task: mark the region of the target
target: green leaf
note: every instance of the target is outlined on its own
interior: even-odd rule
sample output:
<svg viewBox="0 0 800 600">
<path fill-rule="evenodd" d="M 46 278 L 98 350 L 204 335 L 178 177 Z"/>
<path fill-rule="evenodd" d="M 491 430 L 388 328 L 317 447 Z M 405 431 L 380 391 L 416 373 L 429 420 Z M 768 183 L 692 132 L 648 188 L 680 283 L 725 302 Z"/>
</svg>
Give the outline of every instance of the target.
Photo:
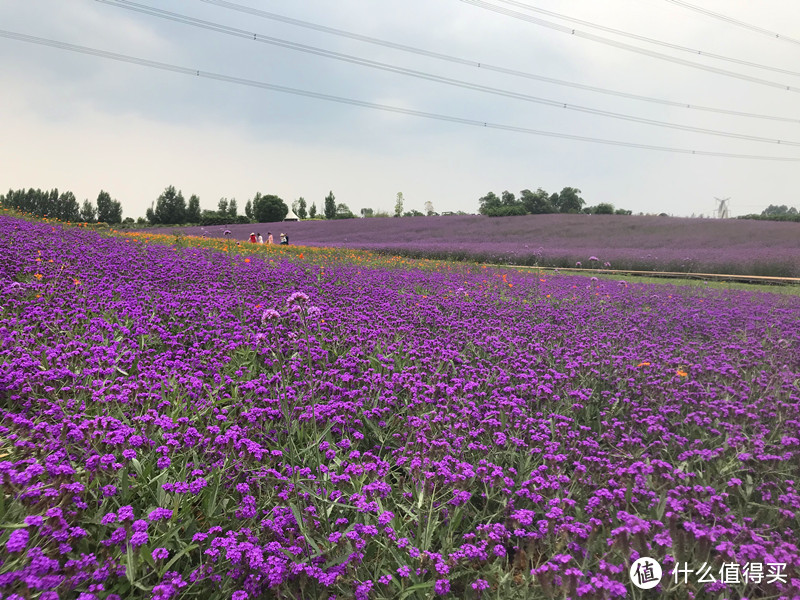
<svg viewBox="0 0 800 600">
<path fill-rule="evenodd" d="M 403 592 L 403 593 L 399 598 L 399 600 L 403 600 L 419 590 L 424 590 L 429 588 L 433 588 L 435 584 L 432 580 L 427 582 L 425 582 L 413 585 Z"/>
<path fill-rule="evenodd" d="M 152 551 L 150 546 L 142 546 L 139 551 L 145 562 L 155 571 L 155 562 L 152 557 Z"/>
<path fill-rule="evenodd" d="M 163 577 L 163 574 L 170 570 L 173 564 L 188 553 L 197 548 L 199 544 L 193 543 L 182 550 L 169 560 L 169 562 L 164 565 L 159 573 L 159 578 Z"/>
<path fill-rule="evenodd" d="M 315 551 L 318 555 L 322 553 L 321 552 L 318 546 L 311 537 L 307 533 L 305 529 L 302 517 L 298 508 L 294 503 L 290 502 L 289 506 L 296 521 L 299 529 L 305 540 Z"/>
<path fill-rule="evenodd" d="M 136 564 L 135 557 L 133 553 L 133 549 L 131 545 L 127 543 L 126 556 L 127 554 L 126 577 L 130 583 L 135 584 L 136 574 Z"/>
</svg>

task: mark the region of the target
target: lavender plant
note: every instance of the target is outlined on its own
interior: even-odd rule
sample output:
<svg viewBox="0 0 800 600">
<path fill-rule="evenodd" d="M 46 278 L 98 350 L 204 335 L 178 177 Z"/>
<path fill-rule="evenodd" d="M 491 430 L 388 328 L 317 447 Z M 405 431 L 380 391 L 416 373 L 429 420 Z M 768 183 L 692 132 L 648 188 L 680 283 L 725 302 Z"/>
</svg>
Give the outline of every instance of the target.
<svg viewBox="0 0 800 600">
<path fill-rule="evenodd" d="M 672 598 L 790 598 L 800 595 L 800 491 L 800 298 L 789 296 L 520 274 L 445 264 L 423 271 L 395 261 L 384 267 L 265 258 L 243 246 L 221 252 L 187 239 L 179 249 L 141 236 L 115 236 L 0 217 L 0 591 L 4 598 L 233 598 L 593 598 L 646 597 L 630 585 L 629 566 L 642 555 L 658 560 L 667 572 L 658 590 Z M 707 583 L 676 581 L 669 573 L 676 565 L 743 566 L 755 561 L 784 564 L 783 578 Z"/>
</svg>

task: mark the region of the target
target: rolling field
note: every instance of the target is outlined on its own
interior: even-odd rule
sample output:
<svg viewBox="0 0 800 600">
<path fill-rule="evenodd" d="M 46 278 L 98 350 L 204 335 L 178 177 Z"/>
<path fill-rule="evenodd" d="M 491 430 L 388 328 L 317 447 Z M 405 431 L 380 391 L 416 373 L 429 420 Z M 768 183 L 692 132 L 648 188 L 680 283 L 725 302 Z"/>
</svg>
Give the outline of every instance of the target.
<svg viewBox="0 0 800 600">
<path fill-rule="evenodd" d="M 235 239 L 246 240 L 251 231 L 274 233 L 277 242 L 280 231 L 288 233 L 293 244 L 368 249 L 414 257 L 446 259 L 468 259 L 480 262 L 569 267 L 581 262 L 583 267 L 602 267 L 607 261 L 616 269 L 704 272 L 793 277 L 800 277 L 800 223 L 781 222 L 598 215 L 530 215 L 496 218 L 465 216 L 355 219 L 327 221 L 309 221 L 180 229 L 188 234 L 220 237 L 227 228 Z"/>
<path fill-rule="evenodd" d="M 220 240 L 135 233 L 111 235 L 0 216 L 0 594 L 5 599 L 202 598 L 206 600 L 271 598 L 378 599 L 649 598 L 631 583 L 629 566 L 644 555 L 660 563 L 665 573 L 656 591 L 669 598 L 798 598 L 800 589 L 800 296 L 623 282 L 574 276 L 509 273 L 467 264 L 403 259 L 350 249 L 255 246 Z M 273 235 L 285 227 L 294 244 L 308 244 L 315 227 L 350 239 L 348 227 L 375 227 L 367 221 L 271 225 Z M 796 256 L 798 240 L 782 236 L 787 223 L 755 223 L 777 233 L 759 242 L 765 254 L 747 255 L 741 240 L 739 257 Z M 460 217 L 372 220 L 419 231 L 414 222 L 459 222 Z M 579 246 L 603 260 L 626 247 L 609 235 L 605 247 Z M 716 580 L 701 582 L 695 572 L 706 569 Z M 693 572 L 673 578 L 675 565 Z M 241 240 L 254 226 L 237 226 Z M 501 221 L 474 218 L 474 225 Z"/>
</svg>

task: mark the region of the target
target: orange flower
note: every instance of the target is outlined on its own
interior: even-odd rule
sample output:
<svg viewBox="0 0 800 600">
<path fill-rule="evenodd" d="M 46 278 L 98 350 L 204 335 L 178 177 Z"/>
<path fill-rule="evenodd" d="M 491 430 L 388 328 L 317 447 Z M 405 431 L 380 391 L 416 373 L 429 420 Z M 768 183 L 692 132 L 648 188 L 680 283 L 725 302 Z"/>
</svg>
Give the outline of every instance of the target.
<svg viewBox="0 0 800 600">
<path fill-rule="evenodd" d="M 687 377 L 688 375 L 688 373 L 680 369 L 678 369 L 675 374 L 681 377 Z"/>
<path fill-rule="evenodd" d="M 637 366 L 638 367 L 649 366 L 652 364 L 649 362 L 640 362 Z"/>
<path fill-rule="evenodd" d="M 251 262 L 249 258 L 246 258 L 245 261 L 246 263 L 250 263 Z"/>
<path fill-rule="evenodd" d="M 37 273 L 33 276 L 39 280 L 41 280 L 43 276 L 39 273 Z"/>
<path fill-rule="evenodd" d="M 75 286 L 77 286 L 81 284 L 80 280 L 76 279 L 78 278 L 73 278 L 73 282 Z"/>
<path fill-rule="evenodd" d="M 299 259 L 303 259 L 304 257 L 303 253 L 300 253 L 299 255 Z"/>
</svg>

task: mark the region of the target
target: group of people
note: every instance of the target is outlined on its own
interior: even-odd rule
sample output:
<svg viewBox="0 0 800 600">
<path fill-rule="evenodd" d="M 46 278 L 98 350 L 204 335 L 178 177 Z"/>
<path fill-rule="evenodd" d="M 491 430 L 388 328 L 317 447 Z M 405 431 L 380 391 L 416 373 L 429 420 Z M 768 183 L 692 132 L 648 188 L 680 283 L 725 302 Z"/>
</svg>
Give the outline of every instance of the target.
<svg viewBox="0 0 800 600">
<path fill-rule="evenodd" d="M 265 242 L 261 234 L 254 232 L 250 234 L 249 241 L 252 243 L 264 244 Z M 280 233 L 280 245 L 289 245 L 289 240 L 288 236 L 284 233 Z M 270 245 L 274 244 L 273 236 L 271 232 L 268 232 L 267 236 L 266 244 Z"/>
</svg>

